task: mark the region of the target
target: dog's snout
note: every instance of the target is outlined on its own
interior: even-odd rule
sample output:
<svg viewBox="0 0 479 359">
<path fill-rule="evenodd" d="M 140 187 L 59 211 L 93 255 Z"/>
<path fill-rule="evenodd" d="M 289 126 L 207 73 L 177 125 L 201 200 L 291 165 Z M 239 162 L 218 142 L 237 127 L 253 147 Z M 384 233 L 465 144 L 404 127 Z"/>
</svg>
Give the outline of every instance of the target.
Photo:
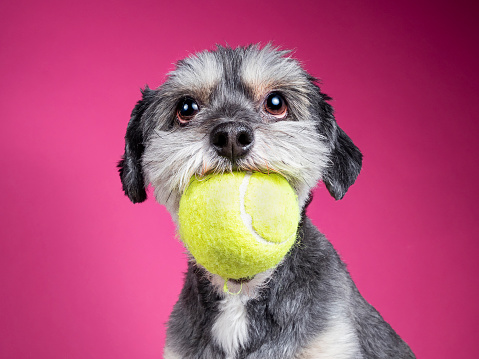
<svg viewBox="0 0 479 359">
<path fill-rule="evenodd" d="M 248 124 L 237 122 L 225 122 L 218 125 L 211 131 L 210 138 L 210 142 L 220 156 L 221 156 L 231 159 L 232 161 L 243 157 L 248 153 L 254 142 L 254 134 L 252 129 Z"/>
</svg>

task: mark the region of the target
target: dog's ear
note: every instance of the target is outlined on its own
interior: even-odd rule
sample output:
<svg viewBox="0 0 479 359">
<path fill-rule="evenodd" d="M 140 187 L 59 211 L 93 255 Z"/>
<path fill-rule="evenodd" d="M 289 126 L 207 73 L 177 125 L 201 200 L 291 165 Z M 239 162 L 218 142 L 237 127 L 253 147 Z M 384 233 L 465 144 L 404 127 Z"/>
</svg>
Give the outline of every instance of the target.
<svg viewBox="0 0 479 359">
<path fill-rule="evenodd" d="M 144 136 L 145 120 L 143 115 L 152 103 L 154 99 L 155 90 L 150 90 L 147 85 L 142 92 L 143 98 L 137 103 L 132 112 L 130 120 L 128 124 L 125 139 L 125 152 L 118 164 L 119 171 L 123 189 L 125 193 L 133 203 L 139 203 L 145 201 L 147 197 L 141 161 L 144 150 Z"/>
<path fill-rule="evenodd" d="M 330 162 L 323 174 L 323 181 L 331 195 L 337 200 L 342 199 L 348 189 L 355 181 L 360 172 L 362 165 L 362 154 L 349 137 L 337 124 L 333 112 L 332 106 L 326 101 L 332 99 L 326 95 L 321 94 L 322 99 L 320 102 L 320 119 L 319 130 L 321 134 L 327 138 L 330 148 Z"/>
</svg>

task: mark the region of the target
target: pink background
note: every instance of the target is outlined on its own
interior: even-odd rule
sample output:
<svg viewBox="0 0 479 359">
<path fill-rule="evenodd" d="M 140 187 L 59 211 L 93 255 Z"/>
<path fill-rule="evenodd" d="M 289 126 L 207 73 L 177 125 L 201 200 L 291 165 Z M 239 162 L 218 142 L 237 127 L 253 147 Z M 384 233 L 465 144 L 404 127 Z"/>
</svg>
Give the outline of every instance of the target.
<svg viewBox="0 0 479 359">
<path fill-rule="evenodd" d="M 309 72 L 323 79 L 323 90 L 333 97 L 338 121 L 365 154 L 362 173 L 343 201 L 335 202 L 320 185 L 308 214 L 340 252 L 361 292 L 409 344 L 420 358 L 479 358 L 478 217 L 479 92 L 477 7 L 462 1 L 238 1 L 225 4 L 208 1 L 19 1 L 0 4 L 0 189 L 0 358 L 33 358 L 161 358 L 165 332 L 164 325 L 181 288 L 185 261 L 182 247 L 175 238 L 174 227 L 165 209 L 150 199 L 145 204 L 133 205 L 124 197 L 115 166 L 123 151 L 125 129 L 132 109 L 146 83 L 153 87 L 160 85 L 173 62 L 194 51 L 211 48 L 214 43 L 235 45 L 270 41 L 295 51 Z"/>
</svg>

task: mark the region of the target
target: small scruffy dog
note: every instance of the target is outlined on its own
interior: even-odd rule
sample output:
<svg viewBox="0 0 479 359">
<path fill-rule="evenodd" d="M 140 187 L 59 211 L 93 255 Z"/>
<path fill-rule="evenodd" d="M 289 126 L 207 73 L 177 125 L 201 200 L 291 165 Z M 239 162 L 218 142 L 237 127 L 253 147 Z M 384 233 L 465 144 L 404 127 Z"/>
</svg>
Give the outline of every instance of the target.
<svg viewBox="0 0 479 359">
<path fill-rule="evenodd" d="M 223 292 L 223 280 L 216 275 L 209 273 L 191 257 L 183 289 L 169 320 L 164 358 L 169 359 L 240 359 L 292 358 L 301 359 L 415 358 L 414 354 L 375 309 L 360 295 L 345 266 L 328 240 L 316 229 L 305 215 L 305 210 L 311 199 L 311 191 L 320 179 L 335 199 L 341 199 L 360 173 L 362 158 L 360 151 L 336 123 L 328 96 L 321 92 L 316 82 L 289 53 L 272 47 L 253 45 L 234 49 L 219 46 L 213 51 L 205 51 L 181 60 L 162 86 L 153 91 L 147 87 L 132 113 L 125 137 L 125 152 L 119 166 L 123 189 L 132 202 L 137 203 L 146 200 L 145 187 L 151 182 L 157 202 L 166 206 L 177 224 L 179 200 L 191 177 L 230 171 L 245 171 L 278 172 L 287 179 L 297 194 L 302 215 L 296 244 L 277 267 L 245 280 L 228 280 L 228 288 L 237 295 Z"/>
</svg>

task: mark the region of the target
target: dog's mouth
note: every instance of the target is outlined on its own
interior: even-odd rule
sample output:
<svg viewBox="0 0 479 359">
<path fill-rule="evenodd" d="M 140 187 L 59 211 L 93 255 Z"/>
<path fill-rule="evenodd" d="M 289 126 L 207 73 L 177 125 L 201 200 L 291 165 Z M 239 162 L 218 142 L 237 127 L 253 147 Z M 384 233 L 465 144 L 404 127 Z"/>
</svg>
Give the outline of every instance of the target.
<svg viewBox="0 0 479 359">
<path fill-rule="evenodd" d="M 235 165 L 228 169 L 229 170 L 221 171 L 215 168 L 204 169 L 198 173 L 194 173 L 190 180 L 194 179 L 202 181 L 210 176 L 219 175 L 226 173 L 260 173 L 268 175 L 275 174 L 279 175 L 283 177 L 293 186 L 291 182 L 291 178 L 281 171 L 275 169 L 271 167 L 265 167 L 257 166 L 259 167 L 245 166 L 239 166 Z"/>
<path fill-rule="evenodd" d="M 263 163 L 248 162 L 240 159 L 236 159 L 231 162 L 225 167 L 218 168 L 218 167 L 207 165 L 205 162 L 201 169 L 193 175 L 198 178 L 208 177 L 206 176 L 230 172 L 253 172 L 251 173 L 257 172 L 267 174 L 274 173 L 287 177 L 282 171 L 278 170 L 267 161 Z"/>
</svg>

